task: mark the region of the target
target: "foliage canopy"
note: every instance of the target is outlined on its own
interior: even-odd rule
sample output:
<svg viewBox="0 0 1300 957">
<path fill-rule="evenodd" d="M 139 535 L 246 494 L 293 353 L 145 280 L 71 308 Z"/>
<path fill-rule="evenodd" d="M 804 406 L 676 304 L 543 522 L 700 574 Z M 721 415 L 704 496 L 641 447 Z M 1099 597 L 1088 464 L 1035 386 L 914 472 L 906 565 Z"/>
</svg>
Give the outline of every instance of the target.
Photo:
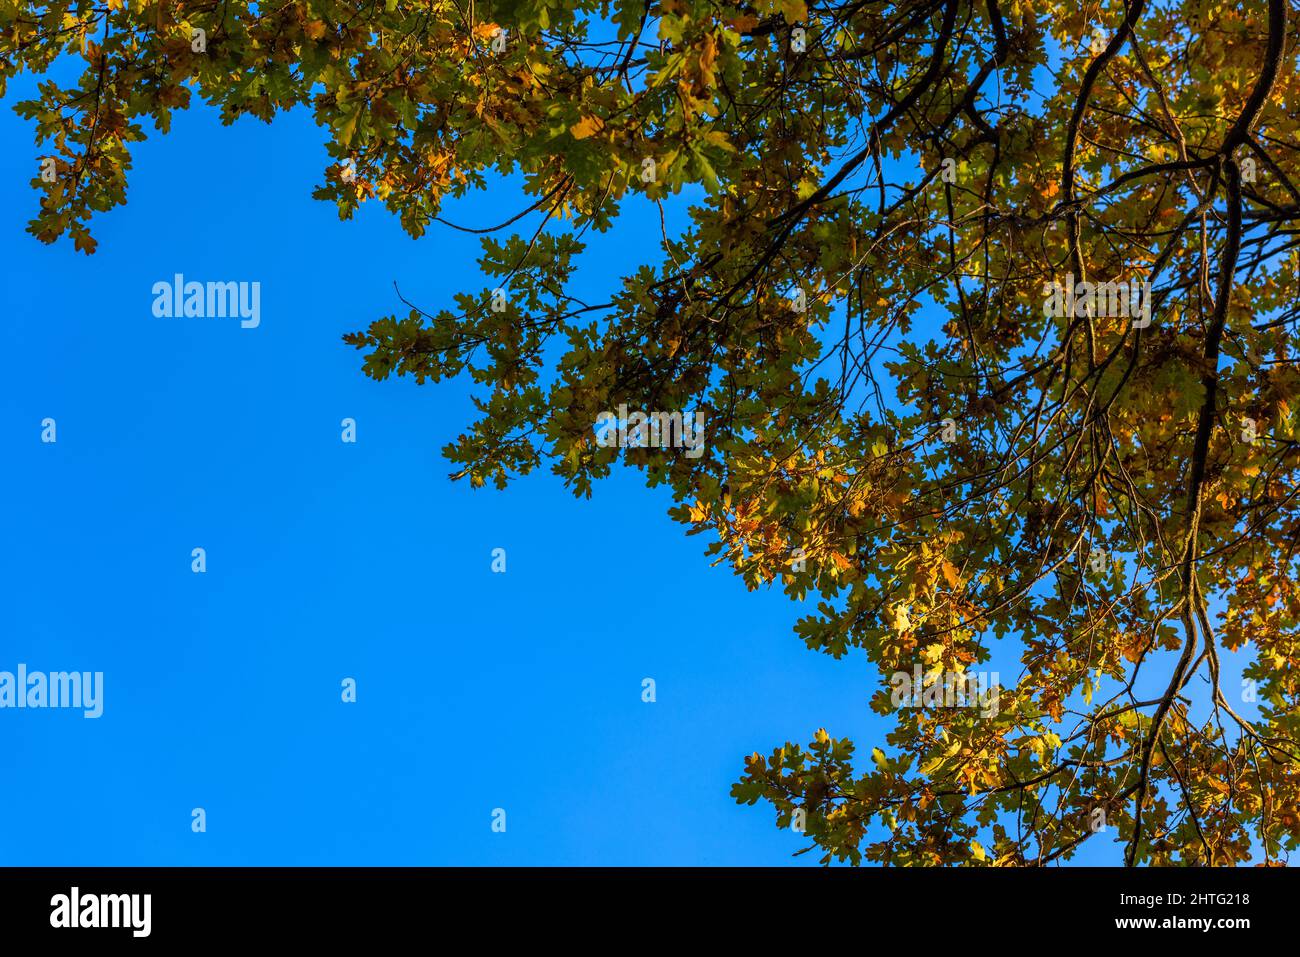
<svg viewBox="0 0 1300 957">
<path fill-rule="evenodd" d="M 446 451 L 463 478 L 500 485 L 545 463 L 580 495 L 622 459 L 674 494 L 673 514 L 753 587 L 774 582 L 815 608 L 797 628 L 811 650 L 864 654 L 881 676 L 870 705 L 896 724 L 867 762 L 827 731 L 746 760 L 736 800 L 771 802 L 783 827 L 799 819 L 824 858 L 902 864 L 1043 864 L 1071 858 L 1101 815 L 1131 864 L 1277 862 L 1300 843 L 1300 614 L 1296 340 L 1297 40 L 1285 0 L 1106 0 L 1094 7 L 1047 0 L 463 0 L 293 0 L 273 4 L 231 0 L 0 0 L 0 80 L 25 71 L 44 76 L 36 96 L 18 104 L 58 175 L 32 178 L 40 205 L 31 232 L 93 253 L 90 218 L 125 201 L 131 146 L 200 96 L 227 121 L 305 106 L 329 132 L 331 163 L 315 193 L 349 217 L 362 201 L 382 201 L 415 236 L 438 222 L 443 202 L 516 172 L 535 202 L 483 238 L 486 284 L 434 313 L 414 307 L 348 337 L 373 378 L 472 376 L 480 415 Z M 657 262 L 632 264 L 608 302 L 585 303 L 570 294 L 587 230 L 608 230 L 626 201 L 689 204 L 690 228 L 661 240 Z M 706 452 L 601 446 L 592 423 L 617 407 L 705 411 Z M 897 672 L 968 673 L 1007 660 L 998 709 L 896 707 L 887 683 Z M 1047 288 L 1069 281 L 1150 283 L 1151 324 L 1100 309 L 1046 310 Z M 1251 699 L 1220 661 L 1238 652 Z"/>
</svg>

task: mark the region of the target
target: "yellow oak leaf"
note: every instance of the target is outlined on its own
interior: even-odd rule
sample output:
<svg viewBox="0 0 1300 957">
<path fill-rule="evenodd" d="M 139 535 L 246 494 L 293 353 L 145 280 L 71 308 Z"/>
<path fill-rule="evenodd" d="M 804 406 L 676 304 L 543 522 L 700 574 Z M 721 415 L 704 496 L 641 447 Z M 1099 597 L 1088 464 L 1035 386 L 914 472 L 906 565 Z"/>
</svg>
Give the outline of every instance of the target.
<svg viewBox="0 0 1300 957">
<path fill-rule="evenodd" d="M 604 122 L 601 118 L 594 116 L 584 116 L 581 120 L 570 127 L 570 132 L 574 139 L 580 140 L 585 139 L 604 129 Z"/>
</svg>

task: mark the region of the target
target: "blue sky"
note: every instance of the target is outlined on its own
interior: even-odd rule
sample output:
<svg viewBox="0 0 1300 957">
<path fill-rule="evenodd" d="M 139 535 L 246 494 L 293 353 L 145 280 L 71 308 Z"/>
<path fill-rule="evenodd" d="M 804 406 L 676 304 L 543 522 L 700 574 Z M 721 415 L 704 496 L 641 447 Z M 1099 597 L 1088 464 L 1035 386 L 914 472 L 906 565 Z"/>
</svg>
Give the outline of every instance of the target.
<svg viewBox="0 0 1300 957">
<path fill-rule="evenodd" d="M 85 258 L 64 241 L 47 248 L 26 234 L 38 148 L 5 104 L 0 176 L 17 187 L 0 192 L 0 236 L 9 266 L 3 293 L 7 346 L 0 361 L 0 484 L 0 669 L 103 671 L 105 713 L 0 710 L 0 747 L 10 779 L 0 793 L 0 865 L 297 864 L 815 865 L 818 853 L 791 859 L 802 839 L 776 829 L 770 806 L 738 807 L 728 793 L 746 754 L 827 730 L 856 739 L 862 759 L 887 730 L 866 706 L 874 685 L 860 653 L 840 661 L 808 651 L 791 631 L 801 609 L 777 591 L 751 593 L 664 515 L 670 500 L 632 473 L 617 474 L 580 502 L 544 471 L 499 492 L 450 483 L 440 450 L 473 417 L 465 383 L 372 382 L 339 337 L 401 307 L 392 287 L 431 312 L 463 289 L 478 289 L 476 239 L 441 227 L 415 242 L 376 204 L 350 224 L 309 196 L 327 162 L 322 133 L 304 113 L 224 128 L 202 107 L 176 116 L 172 134 L 137 146 L 128 204 L 95 222 L 99 253 Z M 261 282 L 261 326 L 243 330 L 236 319 L 154 318 L 152 285 L 178 272 L 190 279 Z M 605 283 L 655 255 L 658 215 L 632 206 L 613 234 L 592 237 L 584 275 Z M 475 226 L 503 221 L 519 207 L 504 184 L 446 210 L 453 221 Z M 1117 862 L 1116 850 L 1092 841 L 1081 862 Z M 342 418 L 357 420 L 357 444 L 340 441 Z M 44 418 L 57 420 L 58 443 L 39 441 Z M 491 573 L 492 549 L 507 549 L 507 573 Z M 208 572 L 191 572 L 192 548 L 206 549 Z M 342 679 L 357 680 L 358 702 L 341 702 Z M 655 678 L 658 701 L 641 702 L 642 678 Z M 207 833 L 191 832 L 191 809 L 206 811 Z M 491 831 L 493 808 L 506 809 L 506 833 Z"/>
<path fill-rule="evenodd" d="M 499 493 L 450 482 L 440 450 L 472 417 L 464 382 L 428 386 L 367 380 L 340 336 L 400 307 L 392 288 L 433 310 L 462 288 L 476 288 L 477 241 L 443 228 L 415 242 L 377 205 L 349 224 L 309 194 L 327 160 L 320 131 L 304 113 L 225 128 L 204 108 L 177 115 L 172 134 L 137 146 L 128 204 L 96 222 L 99 251 L 93 258 L 27 236 L 37 149 L 6 103 L 0 114 L 0 178 L 0 237 L 8 261 L 0 402 L 4 510 L 0 510 L 0 669 L 103 671 L 106 709 L 98 721 L 66 710 L 0 710 L 0 752 L 10 780 L 0 792 L 0 865 L 285 864 L 814 864 L 814 853 L 791 861 L 800 839 L 775 829 L 770 807 L 738 807 L 728 794 L 746 754 L 827 729 L 866 740 L 878 724 L 868 710 L 865 660 L 838 661 L 807 651 L 791 631 L 800 609 L 777 591 L 752 593 L 665 516 L 668 496 L 623 473 L 580 502 L 544 472 Z M 192 279 L 261 282 L 261 327 L 241 330 L 236 320 L 153 317 L 151 286 L 180 272 Z M 593 246 L 590 274 L 608 278 L 631 267 L 653 221 L 637 212 Z M 455 221 L 477 225 L 503 220 L 506 188 L 451 207 Z M 507 549 L 507 573 L 491 573 L 491 549 Z M 57 420 L 57 444 L 39 441 L 44 417 Z M 357 420 L 357 444 L 340 441 L 342 418 Z M 208 572 L 191 572 L 192 548 L 206 548 Z M 206 809 L 207 833 L 191 833 L 191 809 Z M 358 702 L 341 702 L 340 682 L 356 678 Z M 642 678 L 656 679 L 658 701 L 641 702 Z M 506 833 L 491 832 L 491 812 L 506 809 Z"/>
</svg>

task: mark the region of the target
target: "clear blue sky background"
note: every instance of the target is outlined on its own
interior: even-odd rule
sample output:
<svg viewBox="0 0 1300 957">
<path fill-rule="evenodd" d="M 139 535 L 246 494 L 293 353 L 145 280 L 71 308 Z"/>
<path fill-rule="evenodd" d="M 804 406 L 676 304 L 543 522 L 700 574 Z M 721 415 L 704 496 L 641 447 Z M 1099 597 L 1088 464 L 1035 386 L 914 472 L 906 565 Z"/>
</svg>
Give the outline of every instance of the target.
<svg viewBox="0 0 1300 957">
<path fill-rule="evenodd" d="M 801 609 L 778 591 L 750 593 L 664 515 L 669 499 L 626 472 L 578 502 L 549 474 L 537 473 L 502 493 L 450 483 L 440 450 L 471 418 L 466 384 L 373 383 L 339 336 L 400 308 L 391 284 L 432 312 L 463 288 L 480 289 L 475 238 L 440 228 L 413 242 L 378 204 L 349 224 L 309 195 L 327 162 L 322 133 L 305 114 L 223 128 L 205 108 L 177 114 L 172 134 L 137 146 L 127 206 L 97 220 L 100 251 L 88 259 L 63 242 L 47 248 L 22 231 L 36 201 L 26 184 L 37 169 L 30 127 L 10 113 L 13 92 L 0 113 L 0 246 L 5 254 L 3 366 L 0 370 L 0 669 L 104 671 L 106 713 L 97 721 L 67 711 L 1 711 L 0 864 L 453 864 L 670 865 L 815 864 L 818 853 L 791 859 L 803 840 L 776 829 L 770 806 L 738 807 L 728 794 L 747 753 L 810 737 L 817 726 L 857 740 L 863 758 L 886 730 L 866 706 L 873 687 L 862 655 L 839 661 L 807 650 L 791 631 Z M 153 318 L 151 286 L 179 271 L 191 279 L 261 281 L 262 327 L 243 331 L 235 320 Z M 656 255 L 658 219 L 632 209 L 616 232 L 596 240 L 586 265 L 592 289 Z M 514 214 L 513 191 L 503 187 L 448 209 L 454 221 L 481 227 Z M 358 420 L 358 444 L 340 442 L 340 419 Z M 40 421 L 57 419 L 58 444 L 40 443 Z M 1093 841 L 1085 861 L 1117 861 L 1114 851 Z M 190 572 L 193 547 L 207 548 L 208 573 Z M 508 573 L 492 574 L 490 551 L 507 548 Z M 358 680 L 359 702 L 340 701 L 342 678 Z M 207 810 L 208 833 L 191 833 L 193 807 Z M 658 702 L 641 702 L 642 678 L 657 680 Z M 491 832 L 491 811 L 507 809 L 507 833 Z"/>
</svg>

